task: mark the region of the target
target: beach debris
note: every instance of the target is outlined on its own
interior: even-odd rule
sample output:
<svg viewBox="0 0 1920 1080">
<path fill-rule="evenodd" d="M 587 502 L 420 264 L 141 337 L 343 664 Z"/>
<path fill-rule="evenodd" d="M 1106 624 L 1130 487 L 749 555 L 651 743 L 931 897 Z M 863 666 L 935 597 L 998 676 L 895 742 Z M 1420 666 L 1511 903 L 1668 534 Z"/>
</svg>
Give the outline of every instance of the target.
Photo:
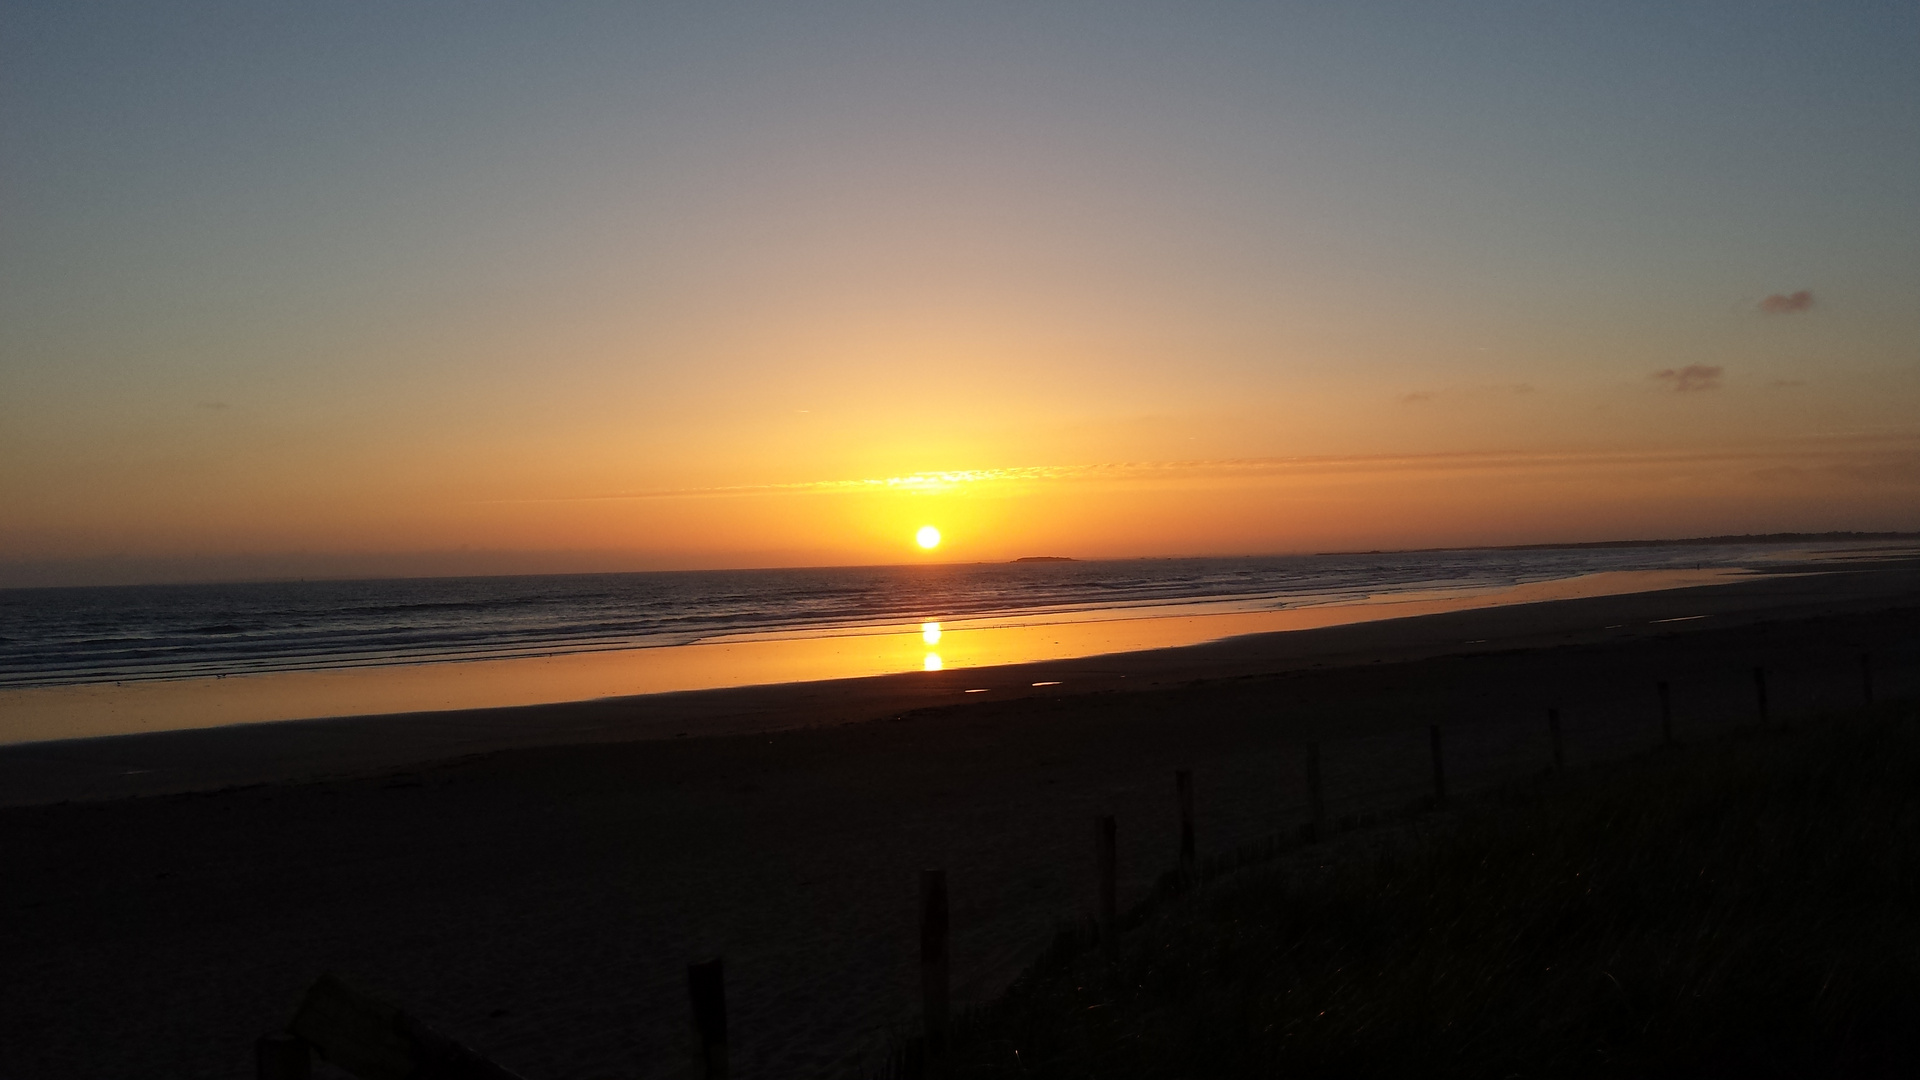
<svg viewBox="0 0 1920 1080">
<path fill-rule="evenodd" d="M 433 1029 L 399 1009 L 351 987 L 332 974 L 323 974 L 308 990 L 288 1029 L 288 1034 L 332 1064 L 364 1080 L 418 1080 L 427 1076 L 444 1080 L 521 1080 L 516 1074 L 488 1060 L 474 1050 Z M 290 1058 L 296 1053 L 284 1043 L 275 1045 Z"/>
</svg>

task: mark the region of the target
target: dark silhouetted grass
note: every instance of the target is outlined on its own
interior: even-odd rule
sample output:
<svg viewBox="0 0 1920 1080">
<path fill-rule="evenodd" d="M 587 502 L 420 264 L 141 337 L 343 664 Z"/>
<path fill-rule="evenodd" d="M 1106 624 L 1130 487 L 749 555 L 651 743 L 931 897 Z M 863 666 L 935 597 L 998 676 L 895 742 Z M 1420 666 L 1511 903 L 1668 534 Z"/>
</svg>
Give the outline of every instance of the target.
<svg viewBox="0 0 1920 1080">
<path fill-rule="evenodd" d="M 1785 732 L 1757 733 L 1491 792 L 1377 850 L 1312 865 L 1311 850 L 1245 867 L 1155 906 L 1121 941 L 1118 963 L 1060 948 L 958 1032 L 956 1076 L 975 1077 L 1845 1076 L 1920 1075 L 1920 723 L 1905 702 Z"/>
</svg>

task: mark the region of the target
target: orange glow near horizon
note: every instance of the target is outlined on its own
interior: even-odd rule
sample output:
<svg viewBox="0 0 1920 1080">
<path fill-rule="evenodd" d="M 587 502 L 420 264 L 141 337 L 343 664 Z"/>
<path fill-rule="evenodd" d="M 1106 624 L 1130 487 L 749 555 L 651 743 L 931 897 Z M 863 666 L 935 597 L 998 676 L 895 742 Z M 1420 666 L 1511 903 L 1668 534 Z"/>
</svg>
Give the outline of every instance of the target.
<svg viewBox="0 0 1920 1080">
<path fill-rule="evenodd" d="M 1920 501 L 1920 439 L 1803 440 L 1750 449 L 1281 458 L 983 469 L 929 488 L 860 481 L 481 499 L 475 487 L 408 488 L 408 499 L 377 489 L 335 496 L 311 488 L 267 493 L 231 504 L 199 497 L 139 497 L 60 523 L 26 524 L 57 513 L 24 505 L 0 555 L 14 559 L 147 557 L 128 574 L 154 579 L 514 573 L 760 566 L 880 564 L 902 561 L 900 537 L 916 537 L 915 554 L 959 561 L 997 561 L 1035 555 L 1104 558 L 1388 549 L 1832 529 L 1913 528 Z M 934 514 L 952 530 L 935 548 L 920 547 L 916 533 Z M 136 514 L 147 515 L 137 548 L 125 542 Z M 530 476 L 512 486 L 537 492 L 541 481 Z"/>
<path fill-rule="evenodd" d="M 436 5 L 387 5 L 395 33 L 369 32 L 357 5 L 303 5 L 314 21 L 150 19 L 133 4 L 72 29 L 0 36 L 9 121 L 0 125 L 5 252 L 0 278 L 0 585 L 496 574 L 1293 553 L 1837 530 L 1920 530 L 1920 307 L 1907 232 L 1914 165 L 1911 41 L 1873 11 L 1761 22 L 1695 51 L 1657 10 L 1594 27 L 1571 5 L 1538 5 L 1537 50 L 1511 48 L 1512 20 L 1355 5 L 1061 8 L 931 5 L 744 20 L 730 5 L 570 5 L 546 18 L 475 20 Z M 1803 109 L 1783 144 L 1778 103 Z"/>
</svg>

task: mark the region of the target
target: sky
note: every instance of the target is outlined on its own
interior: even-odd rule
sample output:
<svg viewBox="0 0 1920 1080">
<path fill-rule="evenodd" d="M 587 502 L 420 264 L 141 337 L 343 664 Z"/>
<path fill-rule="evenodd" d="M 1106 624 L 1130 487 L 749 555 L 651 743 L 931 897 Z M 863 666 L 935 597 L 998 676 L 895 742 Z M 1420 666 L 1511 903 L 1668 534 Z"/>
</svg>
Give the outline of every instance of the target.
<svg viewBox="0 0 1920 1080">
<path fill-rule="evenodd" d="M 404 574 L 497 573 L 1299 552 L 1795 531 L 1920 529 L 1920 8 L 1910 3 L 1015 4 L 210 4 L 0 3 L 0 585 Z M 913 542 L 927 523 L 944 535 L 930 553 Z"/>
</svg>

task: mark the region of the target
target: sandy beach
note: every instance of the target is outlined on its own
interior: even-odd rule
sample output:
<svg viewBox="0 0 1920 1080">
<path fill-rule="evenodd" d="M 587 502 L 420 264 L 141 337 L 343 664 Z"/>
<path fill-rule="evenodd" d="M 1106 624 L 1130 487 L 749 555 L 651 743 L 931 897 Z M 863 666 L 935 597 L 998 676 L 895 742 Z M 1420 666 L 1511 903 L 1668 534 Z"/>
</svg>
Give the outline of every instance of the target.
<svg viewBox="0 0 1920 1080">
<path fill-rule="evenodd" d="M 842 1075 L 858 1069 L 913 1012 L 916 872 L 944 866 L 953 889 L 957 998 L 984 1000 L 1020 969 L 1056 923 L 1088 909 L 1091 819 L 1110 812 L 1119 818 L 1123 902 L 1139 896 L 1175 856 L 1172 769 L 1194 769 L 1203 854 L 1295 826 L 1304 816 L 1303 742 L 1320 739 L 1335 814 L 1402 805 L 1427 790 L 1426 725 L 1446 725 L 1449 779 L 1462 790 L 1546 765 L 1545 707 L 1561 709 L 1571 765 L 1633 753 L 1659 741 L 1656 680 L 1671 682 L 1678 737 L 1703 738 L 1755 719 L 1753 667 L 1766 667 L 1771 716 L 1788 722 L 1861 698 L 1860 653 L 1871 652 L 1880 696 L 1914 695 L 1920 647 L 1920 566 L 1892 560 L 1836 572 L 1760 576 L 1731 584 L 1450 612 L 1076 660 L 539 706 L 253 725 L 0 748 L 0 841 L 11 869 L 0 886 L 0 948 L 8 958 L 0 1073 L 7 1076 L 249 1075 L 251 1039 L 286 1023 L 306 983 L 327 970 L 394 1000 L 530 1078 L 673 1076 L 686 1071 L 684 964 L 709 955 L 726 957 L 737 1076 Z"/>
</svg>

